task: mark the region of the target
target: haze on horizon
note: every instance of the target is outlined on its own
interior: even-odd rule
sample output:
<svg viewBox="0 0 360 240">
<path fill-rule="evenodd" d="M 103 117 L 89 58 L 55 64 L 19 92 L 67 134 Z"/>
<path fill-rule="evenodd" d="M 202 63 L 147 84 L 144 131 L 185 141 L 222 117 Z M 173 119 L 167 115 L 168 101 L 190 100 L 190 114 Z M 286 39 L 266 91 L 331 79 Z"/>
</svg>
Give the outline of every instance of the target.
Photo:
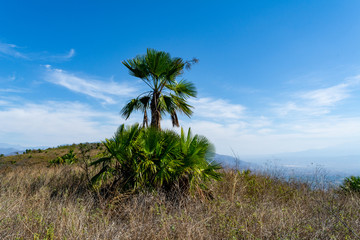
<svg viewBox="0 0 360 240">
<path fill-rule="evenodd" d="M 218 153 L 246 155 L 273 154 L 321 150 L 329 155 L 359 154 L 360 126 L 360 34 L 359 1 L 280 1 L 228 1 L 219 3 L 206 1 L 184 1 L 179 5 L 167 1 L 149 2 L 110 1 L 103 3 L 84 1 L 5 1 L 0 9 L 0 27 L 0 142 L 15 145 L 30 146 L 52 146 L 84 142 L 97 142 L 112 136 L 118 126 L 123 123 L 141 122 L 141 115 L 132 116 L 127 122 L 118 113 L 126 101 L 144 91 L 146 87 L 135 78 L 130 76 L 121 61 L 146 53 L 147 47 L 168 52 L 174 57 L 189 59 L 196 57 L 201 61 L 184 74 L 184 78 L 195 83 L 198 91 L 198 98 L 189 100 L 195 108 L 192 118 L 180 117 L 180 124 L 186 129 L 191 127 L 194 133 L 205 135 L 215 144 Z M 171 128 L 170 118 L 164 118 L 162 125 Z"/>
</svg>

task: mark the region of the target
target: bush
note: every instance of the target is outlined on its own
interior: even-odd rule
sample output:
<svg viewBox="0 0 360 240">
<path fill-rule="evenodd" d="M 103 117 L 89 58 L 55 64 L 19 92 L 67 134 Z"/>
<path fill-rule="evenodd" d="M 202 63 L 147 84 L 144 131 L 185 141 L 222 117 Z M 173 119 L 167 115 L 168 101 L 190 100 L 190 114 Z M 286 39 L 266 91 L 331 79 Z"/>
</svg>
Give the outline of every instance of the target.
<svg viewBox="0 0 360 240">
<path fill-rule="evenodd" d="M 354 177 L 356 176 L 351 176 L 349 177 L 344 179 L 342 186 L 341 184 L 341 189 L 347 192 L 355 192 L 360 193 L 360 176 Z"/>
<path fill-rule="evenodd" d="M 77 162 L 77 158 L 72 149 L 68 151 L 68 153 L 60 157 L 57 157 L 57 158 L 50 161 L 48 162 L 52 165 L 55 165 L 72 164 Z"/>
<path fill-rule="evenodd" d="M 190 128 L 186 137 L 182 128 L 181 135 L 169 130 L 164 131 L 153 128 L 142 128 L 137 124 L 127 127 L 121 125 L 112 139 L 106 139 L 103 143 L 106 148 L 103 157 L 91 163 L 92 166 L 101 166 L 100 170 L 92 179 L 93 184 L 100 184 L 106 182 L 110 184 L 111 188 L 116 188 L 122 191 L 132 191 L 148 189 L 161 189 L 168 191 L 177 187 L 186 192 L 196 187 L 203 186 L 204 182 L 210 179 L 220 180 L 221 175 L 216 171 L 221 168 L 220 165 L 210 161 L 214 155 L 214 150 L 213 146 L 206 138 L 197 135 L 191 136 Z"/>
</svg>

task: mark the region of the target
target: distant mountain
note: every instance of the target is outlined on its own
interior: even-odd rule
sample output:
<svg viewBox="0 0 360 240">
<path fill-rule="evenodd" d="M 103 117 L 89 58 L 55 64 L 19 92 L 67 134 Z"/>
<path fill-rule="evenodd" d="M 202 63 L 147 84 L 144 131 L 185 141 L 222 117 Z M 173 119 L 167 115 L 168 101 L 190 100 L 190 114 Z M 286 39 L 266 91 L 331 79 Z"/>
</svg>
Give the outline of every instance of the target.
<svg viewBox="0 0 360 240">
<path fill-rule="evenodd" d="M 215 161 L 223 165 L 223 167 L 237 168 L 240 169 L 253 169 L 258 167 L 258 165 L 253 163 L 248 162 L 238 159 L 238 158 L 227 155 L 216 154 L 214 158 Z"/>
<path fill-rule="evenodd" d="M 353 175 L 360 176 L 360 148 L 355 148 L 357 147 L 343 145 L 324 149 L 318 149 L 296 152 L 280 153 L 276 154 L 248 155 L 241 155 L 241 159 L 252 164 L 252 166 L 257 166 L 256 168 L 252 168 L 252 170 L 258 170 L 270 173 L 271 174 L 278 174 L 288 178 L 295 178 L 305 180 L 324 177 L 328 181 L 336 184 L 340 184 L 344 178 Z"/>
<path fill-rule="evenodd" d="M 19 145 L 13 145 L 4 143 L 0 143 L 0 154 L 8 155 L 12 155 L 18 152 L 20 153 L 25 151 L 27 149 L 44 149 L 49 147 L 40 146 L 42 147 L 26 147 Z"/>
<path fill-rule="evenodd" d="M 309 169 L 320 168 L 333 172 L 341 172 L 349 174 L 356 174 L 360 175 L 360 155 L 351 154 L 345 155 L 336 155 L 316 154 L 312 155 L 308 152 L 302 152 L 298 153 L 291 153 L 277 154 L 265 156 L 253 157 L 245 158 L 246 160 L 250 160 L 258 163 L 262 162 L 296 169 L 297 168 Z"/>
<path fill-rule="evenodd" d="M 346 174 L 347 175 L 360 175 L 360 148 L 352 145 L 340 145 L 338 146 L 334 146 L 330 148 L 318 149 L 314 149 L 305 151 L 293 152 L 287 152 L 274 154 L 250 155 L 241 155 L 241 158 L 246 161 L 258 164 L 264 166 L 279 166 L 294 170 L 306 169 L 309 171 L 316 168 L 321 168 L 327 171 Z"/>
<path fill-rule="evenodd" d="M 259 155 L 245 156 L 241 157 L 242 160 L 231 156 L 216 154 L 215 161 L 219 162 L 225 167 L 243 169 L 249 169 L 253 171 L 267 172 L 268 174 L 272 174 L 284 177 L 288 179 L 294 178 L 312 182 L 315 181 L 323 181 L 334 184 L 341 184 L 344 178 L 353 175 L 360 176 L 360 155 L 336 156 L 326 156 L 325 151 L 315 150 L 314 151 L 310 151 L 295 153 L 286 153 L 270 155 Z"/>
<path fill-rule="evenodd" d="M 19 152 L 20 150 L 13 148 L 0 148 L 0 154 L 9 155 L 11 155 L 15 153 L 15 152 Z"/>
<path fill-rule="evenodd" d="M 16 152 L 20 152 L 24 150 L 25 148 L 19 145 L 12 145 L 4 143 L 0 143 L 0 154 L 9 155 L 14 154 Z"/>
<path fill-rule="evenodd" d="M 10 144 L 4 143 L 0 143 L 0 148 L 11 148 L 20 149 L 25 148 L 23 146 L 19 145 Z"/>
</svg>

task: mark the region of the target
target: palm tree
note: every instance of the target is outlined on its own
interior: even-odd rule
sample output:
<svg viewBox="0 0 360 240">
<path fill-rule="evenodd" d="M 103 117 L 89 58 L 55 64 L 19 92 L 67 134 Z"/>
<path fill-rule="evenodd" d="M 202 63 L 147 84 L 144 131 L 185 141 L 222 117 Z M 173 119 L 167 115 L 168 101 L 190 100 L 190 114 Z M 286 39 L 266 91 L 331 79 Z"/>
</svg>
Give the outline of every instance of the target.
<svg viewBox="0 0 360 240">
<path fill-rule="evenodd" d="M 133 112 L 140 109 L 144 114 L 143 123 L 143 127 L 148 125 L 147 109 L 150 109 L 151 115 L 151 126 L 159 129 L 161 128 L 160 121 L 162 116 L 166 114 L 170 114 L 173 126 L 179 126 L 177 114 L 178 112 L 183 113 L 189 117 L 190 117 L 192 113 L 191 106 L 185 101 L 190 97 L 196 97 L 197 92 L 194 85 L 190 82 L 183 80 L 177 82 L 176 78 L 182 75 L 184 68 L 189 69 L 193 63 L 197 63 L 198 59 L 193 59 L 189 61 L 185 61 L 181 58 L 176 57 L 172 58 L 169 53 L 152 49 L 147 49 L 147 53 L 122 62 L 129 70 L 130 75 L 140 78 L 150 89 L 150 90 L 139 95 L 138 97 L 131 100 L 125 105 L 121 111 L 121 113 L 127 120 Z"/>
<path fill-rule="evenodd" d="M 204 137 L 197 135 L 192 135 L 189 128 L 187 135 L 181 128 L 181 136 L 172 130 L 159 130 L 155 128 L 143 128 L 136 124 L 129 126 L 122 124 L 118 129 L 113 138 L 105 140 L 103 143 L 106 148 L 103 157 L 92 162 L 91 166 L 99 167 L 97 174 L 92 177 L 91 181 L 94 185 L 108 184 L 110 190 L 118 189 L 124 191 L 128 191 L 150 189 L 162 189 L 166 191 L 171 191 L 174 187 L 179 186 L 186 193 L 193 189 L 197 188 L 209 180 L 221 180 L 221 174 L 217 171 L 222 167 L 212 160 L 215 152 L 213 145 Z"/>
</svg>

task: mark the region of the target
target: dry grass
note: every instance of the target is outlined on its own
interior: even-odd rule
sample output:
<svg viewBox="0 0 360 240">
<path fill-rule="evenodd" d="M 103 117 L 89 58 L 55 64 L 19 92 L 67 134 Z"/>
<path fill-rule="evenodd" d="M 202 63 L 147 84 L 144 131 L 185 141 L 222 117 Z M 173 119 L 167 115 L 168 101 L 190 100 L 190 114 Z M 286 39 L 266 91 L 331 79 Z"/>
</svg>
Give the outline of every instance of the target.
<svg viewBox="0 0 360 240">
<path fill-rule="evenodd" d="M 15 167 L 4 167 L 0 173 L 0 239 L 198 239 L 357 239 L 356 234 L 360 235 L 360 196 L 341 194 L 334 190 L 311 190 L 306 183 L 288 182 L 264 175 L 227 170 L 224 174 L 224 181 L 209 184 L 212 198 L 202 196 L 184 197 L 174 202 L 162 193 L 141 193 L 116 196 L 112 199 L 103 199 L 88 188 L 86 178 L 81 168 L 74 166 L 47 167 L 46 164 L 32 164 Z"/>
<path fill-rule="evenodd" d="M 66 145 L 60 146 L 56 148 L 49 148 L 45 150 L 36 149 L 32 150 L 28 150 L 25 152 L 19 152 L 14 155 L 4 157 L 0 157 L 0 171 L 5 168 L 14 168 L 33 165 L 42 165 L 44 166 L 49 165 L 49 161 L 52 160 L 69 152 L 70 149 L 74 150 L 74 153 L 79 156 L 80 154 L 80 150 L 79 145 L 74 144 L 72 145 Z M 87 143 L 83 145 L 90 151 L 90 155 L 93 157 L 100 152 L 105 148 L 102 143 Z"/>
</svg>

